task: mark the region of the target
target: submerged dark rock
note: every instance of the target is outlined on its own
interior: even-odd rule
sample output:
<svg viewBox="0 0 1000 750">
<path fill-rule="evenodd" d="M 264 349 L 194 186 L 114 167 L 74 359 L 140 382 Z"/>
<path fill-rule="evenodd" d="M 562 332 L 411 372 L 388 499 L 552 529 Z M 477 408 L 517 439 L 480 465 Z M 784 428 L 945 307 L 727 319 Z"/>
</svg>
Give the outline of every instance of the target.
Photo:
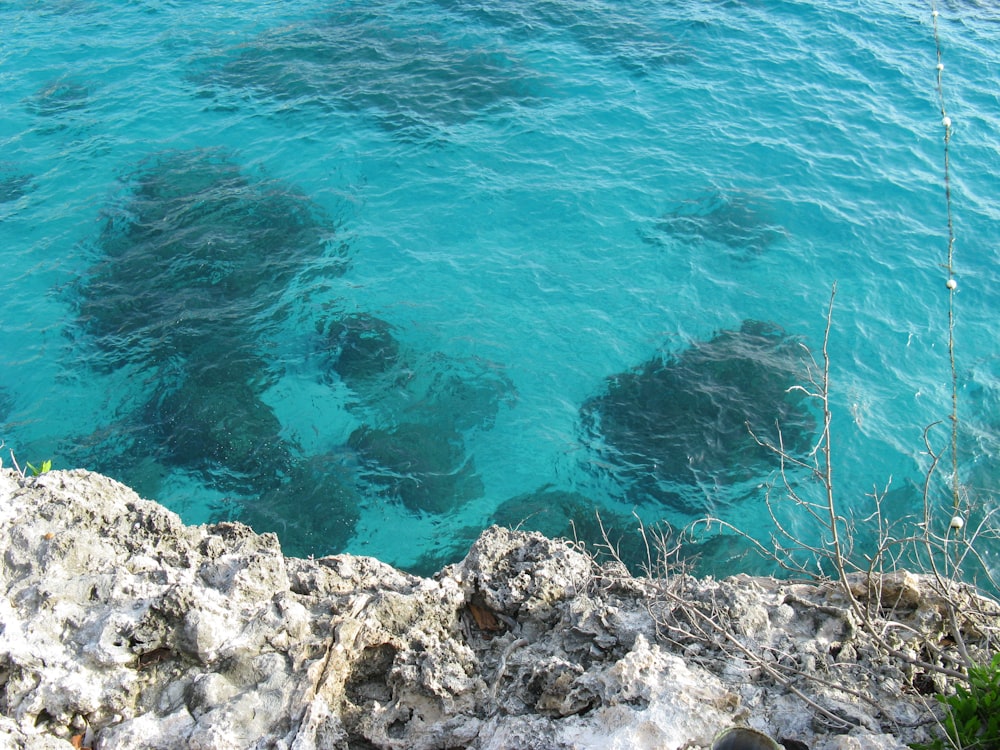
<svg viewBox="0 0 1000 750">
<path fill-rule="evenodd" d="M 332 222 L 321 209 L 291 187 L 262 175 L 248 175 L 222 152 L 197 150 L 160 153 L 146 161 L 127 179 L 125 193 L 117 210 L 109 211 L 97 246 L 98 260 L 82 282 L 77 303 L 80 322 L 102 351 L 102 362 L 111 368 L 130 362 L 149 367 L 162 365 L 175 357 L 216 356 L 215 347 L 231 350 L 233 341 L 252 342 L 259 328 L 288 313 L 281 301 L 290 281 L 308 268 L 321 268 L 325 274 L 339 275 L 346 269 L 346 247 L 337 243 Z"/>
<path fill-rule="evenodd" d="M 350 390 L 346 406 L 364 422 L 347 440 L 364 466 L 359 478 L 377 492 L 398 500 L 414 512 L 446 513 L 482 495 L 485 491 L 472 457 L 465 453 L 465 436 L 469 431 L 491 429 L 502 404 L 511 405 L 516 397 L 515 389 L 501 367 L 477 358 L 459 359 L 437 352 L 420 352 L 406 346 L 397 338 L 395 326 L 373 314 L 361 313 L 333 314 L 318 327 L 320 357 L 324 366 L 323 379 L 330 384 L 340 382 Z"/>
<path fill-rule="evenodd" d="M 363 414 L 376 413 L 380 423 L 418 423 L 439 428 L 445 432 L 492 428 L 502 405 L 513 406 L 517 397 L 516 389 L 501 365 L 477 357 L 457 358 L 438 352 L 423 352 L 408 347 L 397 338 L 397 327 L 368 312 L 332 314 L 318 326 L 320 353 L 324 380 L 329 383 L 340 381 L 354 392 L 359 399 L 348 404 Z"/>
<path fill-rule="evenodd" d="M 47 118 L 56 118 L 83 109 L 88 106 L 90 94 L 89 88 L 81 82 L 65 78 L 58 78 L 47 82 L 38 89 L 26 102 L 27 109 L 36 116 Z"/>
<path fill-rule="evenodd" d="M 183 379 L 178 386 L 166 385 L 161 393 L 155 394 L 146 409 L 146 420 L 158 437 L 159 451 L 164 463 L 178 465 L 201 472 L 208 483 L 233 491 L 260 492 L 276 483 L 281 470 L 291 462 L 291 448 L 281 437 L 281 424 L 271 408 L 260 399 L 258 390 L 241 377 L 225 378 L 207 377 L 204 370 Z"/>
<path fill-rule="evenodd" d="M 0 384 L 0 425 L 2 425 L 9 417 L 14 410 L 15 402 L 13 397 L 8 389 Z"/>
<path fill-rule="evenodd" d="M 13 165 L 0 162 L 0 203 L 12 202 L 28 193 L 33 187 L 33 177 L 20 171 Z"/>
<path fill-rule="evenodd" d="M 405 411 L 407 418 L 444 426 L 461 431 L 476 429 L 491 430 L 502 407 L 512 408 L 517 402 L 516 387 L 507 375 L 503 366 L 480 358 L 461 359 L 434 352 L 417 359 L 415 367 L 409 375 L 406 391 L 413 396 Z"/>
<path fill-rule="evenodd" d="M 334 373 L 348 386 L 355 389 L 364 389 L 374 377 L 390 374 L 400 365 L 400 345 L 394 336 L 391 324 L 371 314 L 362 312 L 334 316 L 319 328 L 322 339 L 321 348 L 326 359 L 325 366 L 328 373 Z"/>
<path fill-rule="evenodd" d="M 260 172 L 244 170 L 224 152 L 213 150 L 159 152 L 126 177 L 118 206 L 108 211 L 96 246 L 97 260 L 78 288 L 76 301 L 80 326 L 93 348 L 89 361 L 100 371 L 134 366 L 144 377 L 133 379 L 138 392 L 129 402 L 145 405 L 120 420 L 120 427 L 96 439 L 113 471 L 122 479 L 151 480 L 171 466 L 195 473 L 210 487 L 240 496 L 247 506 L 242 512 L 262 530 L 278 530 L 299 553 L 339 550 L 351 533 L 357 517 L 355 498 L 334 477 L 318 478 L 315 467 L 283 433 L 282 423 L 263 395 L 280 373 L 267 356 L 267 338 L 290 313 L 289 285 L 302 275 L 340 276 L 347 268 L 346 247 L 337 240 L 333 220 L 301 192 Z M 320 514 L 304 520 L 300 514 L 307 508 Z M 317 492 L 330 500 L 325 508 Z"/>
<path fill-rule="evenodd" d="M 481 479 L 475 471 L 474 459 L 465 455 L 464 440 L 459 433 L 417 423 L 404 423 L 390 429 L 385 429 L 363 426 L 350 435 L 349 444 L 366 464 L 368 481 L 384 487 L 391 497 L 398 498 L 409 510 L 437 513 L 447 512 L 483 494 L 484 488 Z"/>
<path fill-rule="evenodd" d="M 537 99 L 540 78 L 517 60 L 501 45 L 479 45 L 467 36 L 453 39 L 444 28 L 436 30 L 423 23 L 417 25 L 386 7 L 350 6 L 305 22 L 268 31 L 241 45 L 229 59 L 192 75 L 204 92 L 226 89 L 335 110 L 366 112 L 384 128 L 402 134 L 429 135 L 442 127 L 463 123 L 494 109 Z"/>
<path fill-rule="evenodd" d="M 287 476 L 270 488 L 262 488 L 259 497 L 251 497 L 232 505 L 224 515 L 227 520 L 236 520 L 248 525 L 258 533 L 273 532 L 279 536 L 284 554 L 298 557 L 321 556 L 342 551 L 353 534 L 359 515 L 360 498 L 355 485 L 356 477 L 341 464 L 339 455 L 329 454 L 294 460 L 283 468 Z"/>
<path fill-rule="evenodd" d="M 641 77 L 668 66 L 685 64 L 693 58 L 693 52 L 682 39 L 686 29 L 676 29 L 674 17 L 660 20 L 642 13 L 623 13 L 619 7 L 608 3 L 539 3 L 528 6 L 516 6 L 501 0 L 482 2 L 466 0 L 436 0 L 437 4 L 448 11 L 466 14 L 478 23 L 486 23 L 520 39 L 537 38 L 540 34 L 565 33 L 589 55 L 611 58 L 631 75 Z"/>
<path fill-rule="evenodd" d="M 778 429 L 785 449 L 792 455 L 810 449 L 817 424 L 805 394 L 795 387 L 808 383 L 808 356 L 801 343 L 767 322 L 745 321 L 738 330 L 723 330 L 705 342 L 696 342 L 683 351 L 656 356 L 637 368 L 609 377 L 603 394 L 588 399 L 580 409 L 585 439 L 630 487 L 634 496 L 655 498 L 676 505 L 679 485 L 730 484 L 762 475 L 778 464 L 777 455 L 758 440 L 779 444 Z"/>
<path fill-rule="evenodd" d="M 750 260 L 762 254 L 787 234 L 786 230 L 779 225 L 763 197 L 745 194 L 728 194 L 714 192 L 682 202 L 662 215 L 647 238 L 651 243 L 662 244 L 667 237 L 689 243 L 715 245 L 724 249 L 726 253 L 740 260 Z"/>
</svg>

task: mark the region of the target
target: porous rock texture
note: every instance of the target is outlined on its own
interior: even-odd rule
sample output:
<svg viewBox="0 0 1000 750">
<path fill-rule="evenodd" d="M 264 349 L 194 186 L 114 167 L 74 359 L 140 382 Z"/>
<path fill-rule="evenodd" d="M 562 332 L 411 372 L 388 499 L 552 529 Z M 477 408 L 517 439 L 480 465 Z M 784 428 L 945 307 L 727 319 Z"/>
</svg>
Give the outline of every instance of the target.
<svg viewBox="0 0 1000 750">
<path fill-rule="evenodd" d="M 101 475 L 80 470 L 49 472 L 33 479 L 0 472 L 0 538 L 3 594 L 0 603 L 0 748 L 257 748 L 359 750 L 370 748 L 516 750 L 571 748 L 707 748 L 720 728 L 745 723 L 785 741 L 787 747 L 819 750 L 905 747 L 905 741 L 925 736 L 926 700 L 913 686 L 913 673 L 890 663 L 865 663 L 866 648 L 832 588 L 751 578 L 648 580 L 603 567 L 568 543 L 494 527 L 484 532 L 463 561 L 427 579 L 411 576 L 370 558 L 340 555 L 317 559 L 286 558 L 273 534 L 258 535 L 239 523 L 186 527 L 175 514 Z M 832 683 L 846 675 L 853 694 L 796 675 L 805 669 Z M 934 622 L 934 606 L 917 596 L 909 609 Z M 708 617 L 728 625 L 730 636 L 712 628 Z"/>
</svg>

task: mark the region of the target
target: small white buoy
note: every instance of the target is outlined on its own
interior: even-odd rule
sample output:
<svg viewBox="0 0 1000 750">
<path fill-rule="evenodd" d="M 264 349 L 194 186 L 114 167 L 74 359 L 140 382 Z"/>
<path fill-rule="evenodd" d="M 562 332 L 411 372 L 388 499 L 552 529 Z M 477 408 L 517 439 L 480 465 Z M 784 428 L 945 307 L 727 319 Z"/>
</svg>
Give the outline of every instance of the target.
<svg viewBox="0 0 1000 750">
<path fill-rule="evenodd" d="M 952 124 L 950 117 L 946 116 L 942 119 L 942 123 L 945 128 L 950 128 Z"/>
<path fill-rule="evenodd" d="M 936 18 L 939 16 L 939 12 L 936 9 L 932 11 L 932 15 L 935 19 Z"/>
<path fill-rule="evenodd" d="M 957 281 L 953 278 L 949 278 L 946 282 L 946 287 L 950 290 L 955 290 L 957 287 Z"/>
<path fill-rule="evenodd" d="M 953 516 L 950 522 L 950 528 L 956 531 L 961 530 L 964 526 L 964 520 L 961 516 L 955 515 L 957 516 Z"/>
<path fill-rule="evenodd" d="M 943 71 L 944 67 L 943 63 L 938 63 L 936 67 L 939 72 L 942 71 Z"/>
</svg>

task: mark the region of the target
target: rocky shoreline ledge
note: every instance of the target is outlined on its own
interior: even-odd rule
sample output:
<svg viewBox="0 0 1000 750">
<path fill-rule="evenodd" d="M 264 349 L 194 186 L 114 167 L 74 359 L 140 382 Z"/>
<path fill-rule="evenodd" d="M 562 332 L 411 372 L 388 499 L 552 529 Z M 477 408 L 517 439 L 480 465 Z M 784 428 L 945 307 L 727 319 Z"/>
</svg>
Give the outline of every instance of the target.
<svg viewBox="0 0 1000 750">
<path fill-rule="evenodd" d="M 186 527 L 175 514 L 101 475 L 77 469 L 23 479 L 11 471 L 0 472 L 0 516 L 4 596 L 0 601 L 0 748 L 254 748 L 554 750 L 565 748 L 708 748 L 719 729 L 743 723 L 769 733 L 790 750 L 900 749 L 934 731 L 930 677 L 880 657 L 852 625 L 836 587 L 750 578 L 645 580 L 596 564 L 566 542 L 494 527 L 483 532 L 464 560 L 427 579 L 411 576 L 370 558 L 341 555 L 318 559 L 284 558 L 276 538 L 233 523 Z M 924 633 L 940 625 L 941 609 L 916 576 L 895 577 L 895 619 Z"/>
</svg>

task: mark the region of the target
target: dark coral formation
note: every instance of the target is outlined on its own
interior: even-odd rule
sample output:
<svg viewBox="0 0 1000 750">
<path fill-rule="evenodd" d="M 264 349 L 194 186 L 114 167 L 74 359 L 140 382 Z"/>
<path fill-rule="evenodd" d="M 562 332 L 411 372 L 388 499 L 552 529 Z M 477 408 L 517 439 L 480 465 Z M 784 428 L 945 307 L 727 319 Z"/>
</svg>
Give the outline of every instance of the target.
<svg viewBox="0 0 1000 750">
<path fill-rule="evenodd" d="M 391 373 L 398 364 L 400 356 L 400 346 L 394 335 L 391 324 L 368 313 L 360 312 L 336 316 L 327 321 L 325 328 L 320 326 L 327 379 L 335 375 L 353 389 L 363 389 L 371 379 Z"/>
<path fill-rule="evenodd" d="M 370 313 L 347 313 L 333 316 L 319 328 L 326 383 L 342 382 L 356 397 L 348 405 L 363 421 L 363 425 L 353 432 L 348 442 L 364 466 L 364 480 L 383 493 L 413 512 L 448 513 L 485 492 L 471 456 L 466 455 L 465 434 L 471 430 L 491 429 L 501 406 L 514 403 L 515 389 L 501 368 L 476 358 L 462 360 L 436 352 L 426 353 L 409 349 L 397 339 L 395 327 Z"/>
<path fill-rule="evenodd" d="M 291 526 L 307 528 L 301 537 L 286 536 L 298 553 L 310 542 L 319 545 L 311 551 L 339 551 L 357 518 L 356 498 L 350 482 L 323 477 L 315 462 L 301 457 L 296 446 L 283 437 L 283 425 L 263 395 L 278 375 L 264 353 L 262 336 L 290 313 L 285 299 L 289 285 L 300 274 L 318 270 L 338 277 L 346 268 L 346 248 L 337 242 L 332 221 L 301 193 L 267 176 L 247 174 L 224 153 L 197 150 L 166 152 L 152 157 L 130 176 L 120 209 L 109 214 L 98 243 L 101 257 L 81 286 L 78 307 L 81 325 L 97 349 L 94 365 L 107 370 L 134 364 L 147 373 L 146 404 L 137 411 L 141 426 L 130 431 L 141 436 L 125 450 L 136 454 L 116 464 L 114 472 L 128 474 L 129 462 L 142 467 L 152 456 L 157 463 L 196 472 L 210 486 L 246 497 L 246 504 L 225 514 L 253 522 L 259 531 L 276 531 Z"/>
<path fill-rule="evenodd" d="M 34 95 L 25 102 L 27 109 L 36 116 L 48 118 L 56 118 L 83 109 L 88 105 L 90 94 L 88 87 L 79 82 L 64 78 L 59 78 L 47 82 L 36 91 Z"/>
<path fill-rule="evenodd" d="M 397 498 L 411 511 L 442 513 L 483 495 L 483 484 L 475 470 L 474 459 L 466 456 L 463 437 L 456 431 L 444 431 L 436 426 L 417 423 L 403 423 L 391 429 L 361 427 L 351 435 L 349 442 L 369 468 L 371 481 L 384 487 L 392 497 Z"/>
<path fill-rule="evenodd" d="M 478 358 L 459 359 L 435 352 L 419 357 L 407 388 L 414 397 L 407 411 L 410 417 L 447 426 L 461 431 L 492 428 L 502 406 L 513 407 L 517 399 L 516 388 L 499 364 Z"/>
<path fill-rule="evenodd" d="M 0 385 L 0 425 L 3 425 L 13 412 L 14 410 L 14 398 L 6 387 Z"/>
<path fill-rule="evenodd" d="M 512 401 L 513 387 L 500 368 L 473 358 L 465 361 L 406 348 L 391 324 L 370 313 L 335 311 L 317 325 L 321 378 L 347 387 L 350 408 L 363 421 L 345 446 L 328 445 L 319 456 L 305 456 L 264 396 L 284 373 L 267 355 L 266 339 L 293 312 L 290 286 L 306 274 L 341 275 L 347 267 L 346 248 L 337 242 L 332 221 L 303 195 L 272 179 L 247 173 L 220 151 L 188 151 L 157 154 L 131 175 L 118 210 L 110 212 L 98 243 L 100 258 L 79 288 L 79 324 L 95 347 L 94 366 L 108 370 L 129 366 L 142 370 L 146 404 L 103 440 L 102 453 L 119 457 L 106 468 L 130 481 L 142 481 L 174 467 L 191 473 L 219 491 L 236 495 L 219 506 L 218 517 L 246 521 L 259 531 L 276 531 L 288 549 L 300 554 L 339 552 L 352 534 L 362 494 L 390 496 L 411 512 L 445 513 L 483 494 L 483 485 L 465 448 L 466 431 L 491 427 L 501 405 Z"/>
<path fill-rule="evenodd" d="M 611 58 L 632 76 L 641 77 L 667 66 L 683 64 L 691 59 L 690 52 L 679 39 L 675 29 L 677 18 L 667 16 L 661 25 L 650 16 L 641 17 L 637 14 L 624 14 L 612 3 L 537 3 L 517 5 L 499 0 L 476 2 L 465 0 L 437 0 L 437 4 L 447 10 L 464 14 L 478 22 L 497 27 L 518 38 L 537 37 L 543 29 L 549 32 L 564 32 L 589 55 Z"/>
<path fill-rule="evenodd" d="M 330 384 L 339 381 L 356 393 L 365 404 L 379 411 L 387 421 L 402 419 L 441 424 L 454 429 L 490 429 L 502 405 L 512 406 L 516 400 L 516 389 L 500 365 L 480 358 L 459 359 L 439 352 L 425 352 L 407 348 L 397 337 L 397 328 L 390 323 L 368 312 L 335 314 L 319 326 L 319 345 L 324 381 Z"/>
<path fill-rule="evenodd" d="M 177 385 L 164 383 L 148 404 L 144 416 L 156 435 L 164 462 L 199 471 L 208 482 L 231 491 L 252 493 L 275 482 L 283 469 L 291 462 L 291 447 L 281 437 L 281 424 L 271 408 L 261 400 L 260 394 L 242 369 L 224 366 L 210 369 L 203 368 L 186 377 Z"/>
<path fill-rule="evenodd" d="M 661 245 L 666 237 L 690 243 L 708 243 L 721 247 L 729 255 L 739 260 L 751 260 L 760 255 L 785 236 L 786 232 L 777 222 L 766 202 L 761 196 L 737 193 L 728 194 L 716 191 L 683 202 L 664 213 L 654 225 L 654 231 L 645 238 L 652 243 Z"/>
<path fill-rule="evenodd" d="M 325 272 L 339 274 L 346 268 L 346 249 L 335 240 L 333 222 L 311 201 L 285 184 L 266 177 L 247 175 L 223 153 L 197 150 L 161 153 L 146 161 L 133 176 L 120 210 L 109 213 L 98 245 L 102 256 L 87 278 L 79 309 L 82 322 L 104 351 L 108 363 L 115 367 L 127 361 L 157 366 L 173 358 L 218 358 L 218 346 L 229 352 L 236 342 L 252 341 L 259 315 L 273 316 L 290 281 L 309 264 L 323 264 Z"/>
<path fill-rule="evenodd" d="M 12 202 L 29 192 L 33 187 L 33 179 L 31 175 L 22 172 L 13 164 L 0 162 L 0 203 Z"/>
<path fill-rule="evenodd" d="M 287 476 L 281 481 L 268 488 L 258 498 L 250 498 L 242 502 L 229 517 L 247 524 L 259 533 L 274 532 L 279 536 L 284 554 L 303 557 L 342 550 L 352 535 L 359 516 L 358 506 L 361 500 L 355 485 L 355 478 L 342 463 L 342 456 L 335 454 L 323 454 L 295 460 L 286 467 Z"/>
<path fill-rule="evenodd" d="M 777 444 L 779 427 L 784 448 L 792 454 L 809 449 L 813 441 L 815 418 L 802 391 L 794 388 L 807 382 L 807 355 L 801 344 L 771 324 L 746 320 L 738 330 L 725 330 L 678 353 L 658 355 L 638 367 L 608 378 L 604 393 L 587 400 L 580 411 L 586 439 L 629 487 L 631 495 L 639 499 L 650 497 L 675 506 L 678 502 L 678 485 L 729 484 L 764 474 L 777 464 L 777 454 L 760 444 L 759 439 Z"/>
<path fill-rule="evenodd" d="M 388 8 L 367 5 L 345 7 L 313 21 L 269 31 L 239 48 L 238 53 L 219 67 L 212 67 L 193 76 L 204 92 L 222 89 L 250 92 L 255 95 L 330 109 L 370 113 L 387 130 L 425 133 L 441 127 L 461 123 L 513 101 L 529 101 L 536 96 L 537 78 L 502 47 L 481 47 L 466 37 L 454 38 L 443 29 L 435 33 L 424 24 L 416 26 Z"/>
</svg>

